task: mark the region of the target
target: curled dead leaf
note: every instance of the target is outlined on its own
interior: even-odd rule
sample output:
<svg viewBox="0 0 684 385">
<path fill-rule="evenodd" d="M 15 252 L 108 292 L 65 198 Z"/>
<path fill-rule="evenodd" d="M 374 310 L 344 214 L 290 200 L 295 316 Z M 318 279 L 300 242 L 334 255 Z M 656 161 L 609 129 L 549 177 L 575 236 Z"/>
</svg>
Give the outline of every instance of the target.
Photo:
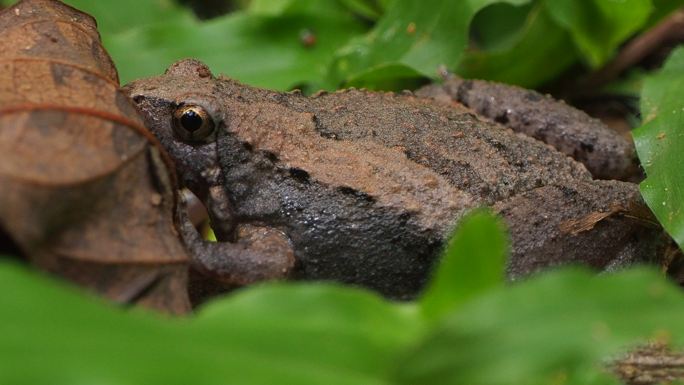
<svg viewBox="0 0 684 385">
<path fill-rule="evenodd" d="M 178 236 L 173 214 L 176 199 L 175 177 L 168 159 L 154 137 L 146 130 L 133 105 L 120 91 L 116 69 L 103 47 L 93 18 L 60 2 L 51 0 L 24 0 L 0 13 L 0 139 L 0 225 L 35 266 L 69 279 L 119 302 L 141 304 L 172 313 L 181 313 L 190 310 L 187 295 L 187 253 Z"/>
</svg>

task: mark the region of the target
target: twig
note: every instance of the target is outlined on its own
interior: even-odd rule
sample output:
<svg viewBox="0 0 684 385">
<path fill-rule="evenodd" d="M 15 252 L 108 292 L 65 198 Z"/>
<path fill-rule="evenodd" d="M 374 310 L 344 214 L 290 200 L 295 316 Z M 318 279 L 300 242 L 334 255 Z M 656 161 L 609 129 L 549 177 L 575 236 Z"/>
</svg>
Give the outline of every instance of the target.
<svg viewBox="0 0 684 385">
<path fill-rule="evenodd" d="M 681 381 L 684 377 L 684 355 L 680 352 L 672 352 L 665 345 L 654 343 L 637 349 L 629 353 L 625 356 L 617 360 L 610 365 L 612 370 L 625 384 L 634 385 L 651 385 L 675 381 Z"/>
<path fill-rule="evenodd" d="M 637 64 L 669 41 L 673 41 L 684 40 L 684 8 L 679 9 L 647 31 L 636 37 L 624 46 L 615 58 L 599 70 L 595 72 L 579 82 L 567 92 L 568 96 L 575 97 L 591 93 L 598 88 L 610 82 L 618 77 L 626 70 Z"/>
</svg>

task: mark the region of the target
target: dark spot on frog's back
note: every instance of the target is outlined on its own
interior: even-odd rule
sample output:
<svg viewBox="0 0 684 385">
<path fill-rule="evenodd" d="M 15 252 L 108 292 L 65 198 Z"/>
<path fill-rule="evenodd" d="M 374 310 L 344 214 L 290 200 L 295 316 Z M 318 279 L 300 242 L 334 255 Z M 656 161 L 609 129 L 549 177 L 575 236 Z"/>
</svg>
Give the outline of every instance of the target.
<svg viewBox="0 0 684 385">
<path fill-rule="evenodd" d="M 262 151 L 262 155 L 268 160 L 274 163 L 278 162 L 279 159 L 277 155 L 274 153 L 270 151 L 264 151 L 266 150 Z"/>
<path fill-rule="evenodd" d="M 314 125 L 315 129 L 319 134 L 322 138 L 328 139 L 337 140 L 338 138 L 337 134 L 335 133 L 329 128 L 323 125 L 318 117 L 314 114 L 311 119 Z"/>
<path fill-rule="evenodd" d="M 346 195 L 352 196 L 360 199 L 367 202 L 371 203 L 375 202 L 375 198 L 374 198 L 366 193 L 347 186 L 342 186 L 337 188 L 337 190 Z"/>
<path fill-rule="evenodd" d="M 594 150 L 594 146 L 592 143 L 588 143 L 582 142 L 580 144 L 581 149 L 586 152 L 589 153 L 593 152 Z"/>
<path fill-rule="evenodd" d="M 402 225 L 406 225 L 411 218 L 412 217 L 410 213 L 406 212 L 399 214 L 397 218 L 398 218 L 399 223 Z"/>
<path fill-rule="evenodd" d="M 301 183 L 309 183 L 310 177 L 309 173 L 306 171 L 302 169 L 293 167 L 289 169 L 289 174 L 296 180 Z"/>
<path fill-rule="evenodd" d="M 570 199 L 576 196 L 577 196 L 578 192 L 574 189 L 566 186 L 559 186 L 560 191 L 563 193 L 564 197 Z"/>
<path fill-rule="evenodd" d="M 503 152 L 507 149 L 506 145 L 499 140 L 498 140 L 494 138 L 485 138 L 485 142 L 486 142 L 492 147 L 497 150 L 501 152 Z"/>
<path fill-rule="evenodd" d="M 509 122 L 508 112 L 507 110 L 500 114 L 495 117 L 495 121 L 503 125 L 507 125 Z"/>
<path fill-rule="evenodd" d="M 326 139 L 338 140 L 338 136 L 335 133 L 323 131 L 319 131 L 320 136 Z"/>
</svg>

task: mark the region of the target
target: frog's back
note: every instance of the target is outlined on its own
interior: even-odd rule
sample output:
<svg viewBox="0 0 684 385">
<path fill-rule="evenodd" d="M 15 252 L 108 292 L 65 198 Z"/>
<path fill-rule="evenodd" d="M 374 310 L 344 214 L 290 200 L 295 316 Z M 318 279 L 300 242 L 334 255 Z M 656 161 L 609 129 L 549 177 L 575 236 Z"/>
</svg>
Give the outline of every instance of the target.
<svg viewBox="0 0 684 385">
<path fill-rule="evenodd" d="M 516 133 L 496 123 L 481 119 L 469 110 L 456 105 L 452 108 L 440 106 L 428 99 L 416 97 L 411 94 L 378 93 L 352 89 L 333 93 L 322 93 L 310 98 L 301 96 L 282 99 L 293 109 L 314 113 L 317 134 L 326 140 L 335 141 L 352 141 L 371 140 L 384 146 L 401 152 L 410 160 L 431 169 L 451 182 L 457 189 L 466 192 L 488 204 L 542 186 L 591 179 L 590 175 L 583 166 L 545 144 L 524 135 Z"/>
</svg>

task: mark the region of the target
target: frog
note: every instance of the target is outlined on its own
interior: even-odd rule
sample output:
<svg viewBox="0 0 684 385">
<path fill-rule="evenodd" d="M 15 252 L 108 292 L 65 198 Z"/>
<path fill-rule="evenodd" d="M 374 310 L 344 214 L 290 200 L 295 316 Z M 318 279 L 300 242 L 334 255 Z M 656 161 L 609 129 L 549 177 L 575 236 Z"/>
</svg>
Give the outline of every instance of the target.
<svg viewBox="0 0 684 385">
<path fill-rule="evenodd" d="M 422 291 L 458 221 L 475 208 L 486 207 L 498 214 L 509 229 L 511 249 L 505 271 L 510 280 L 518 280 L 554 266 L 580 264 L 605 272 L 636 263 L 662 263 L 662 251 L 668 241 L 641 198 L 637 184 L 624 181 L 594 179 L 587 167 L 562 152 L 522 132 L 517 132 L 459 103 L 446 103 L 410 92 L 383 92 L 352 89 L 304 95 L 300 91 L 282 92 L 249 86 L 222 75 L 214 76 L 208 66 L 195 59 L 185 59 L 172 64 L 162 75 L 134 81 L 123 88 L 143 116 L 146 124 L 175 161 L 180 181 L 206 205 L 218 242 L 211 247 L 193 234 L 193 266 L 209 278 L 228 285 L 249 283 L 267 279 L 282 279 L 335 281 L 371 289 L 397 301 L 414 298 Z"/>
</svg>

